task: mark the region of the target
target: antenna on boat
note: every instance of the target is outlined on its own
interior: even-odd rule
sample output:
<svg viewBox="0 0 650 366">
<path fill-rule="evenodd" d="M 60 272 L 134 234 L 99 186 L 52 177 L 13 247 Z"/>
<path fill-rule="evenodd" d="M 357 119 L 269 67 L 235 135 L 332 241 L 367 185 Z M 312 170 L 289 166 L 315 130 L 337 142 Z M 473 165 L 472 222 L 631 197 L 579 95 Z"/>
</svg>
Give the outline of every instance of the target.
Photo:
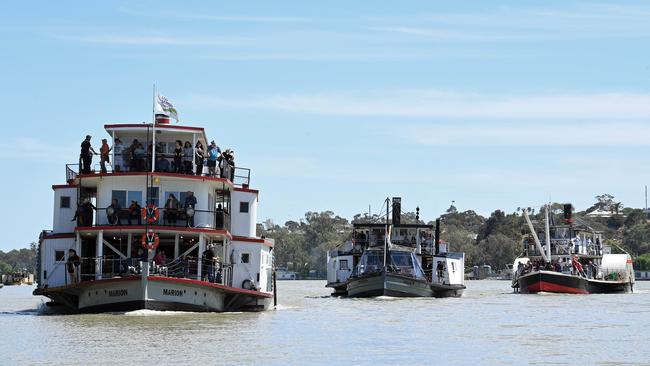
<svg viewBox="0 0 650 366">
<path fill-rule="evenodd" d="M 550 232 L 549 217 L 549 213 L 550 201 L 549 204 L 545 205 L 545 237 L 547 257 L 547 263 L 550 263 L 551 259 L 551 249 Z"/>
<path fill-rule="evenodd" d="M 387 265 L 388 254 L 389 246 L 390 226 L 389 221 L 389 213 L 390 215 L 389 209 L 390 199 L 388 196 L 385 201 L 386 205 L 386 225 L 385 234 L 384 255 L 384 269 L 386 269 Z"/>
<path fill-rule="evenodd" d="M 156 87 L 154 82 L 153 87 L 152 110 L 152 124 L 153 128 L 152 149 L 151 168 L 151 172 L 155 172 L 155 164 L 156 158 L 155 160 L 156 152 L 156 140 L 155 142 L 156 134 L 156 118 L 155 114 L 156 106 Z"/>
</svg>

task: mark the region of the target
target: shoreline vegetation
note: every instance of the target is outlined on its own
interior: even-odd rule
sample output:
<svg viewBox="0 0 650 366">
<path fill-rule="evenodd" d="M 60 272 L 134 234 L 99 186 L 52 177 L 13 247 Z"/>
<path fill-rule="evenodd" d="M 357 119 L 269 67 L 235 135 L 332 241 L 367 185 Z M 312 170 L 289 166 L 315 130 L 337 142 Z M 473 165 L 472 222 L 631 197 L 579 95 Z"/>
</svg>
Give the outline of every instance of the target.
<svg viewBox="0 0 650 366">
<path fill-rule="evenodd" d="M 297 221 L 290 220 L 281 225 L 257 224 L 257 235 L 275 239 L 275 267 L 297 272 L 301 278 L 323 278 L 326 274 L 327 251 L 351 239 L 352 223 L 383 222 L 384 216 L 357 214 L 350 220 L 336 214 L 332 211 L 310 212 Z M 470 269 L 476 265 L 488 264 L 496 271 L 503 269 L 522 252 L 521 243 L 523 235 L 528 233 L 522 215 L 522 210 L 528 209 L 532 220 L 542 223 L 543 215 L 540 208 L 522 207 L 511 213 L 496 209 L 488 217 L 484 217 L 471 210 L 460 212 L 452 204 L 442 217 L 442 240 L 450 244 L 452 251 L 466 253 L 466 268 Z M 597 196 L 594 204 L 583 211 L 574 211 L 574 216 L 604 234 L 606 244 L 611 245 L 613 252 L 629 252 L 634 259 L 635 270 L 650 270 L 650 225 L 647 212 L 642 209 L 625 207 L 612 196 L 605 194 Z M 37 243 L 30 243 L 29 248 L 17 249 L 6 252 L 0 251 L 0 274 L 23 273 L 34 273 Z M 555 222 L 562 222 L 563 203 L 552 203 L 552 215 Z M 416 223 L 416 217 L 414 212 L 402 213 L 402 223 Z M 433 224 L 433 221 L 425 222 L 419 219 L 419 223 Z"/>
</svg>

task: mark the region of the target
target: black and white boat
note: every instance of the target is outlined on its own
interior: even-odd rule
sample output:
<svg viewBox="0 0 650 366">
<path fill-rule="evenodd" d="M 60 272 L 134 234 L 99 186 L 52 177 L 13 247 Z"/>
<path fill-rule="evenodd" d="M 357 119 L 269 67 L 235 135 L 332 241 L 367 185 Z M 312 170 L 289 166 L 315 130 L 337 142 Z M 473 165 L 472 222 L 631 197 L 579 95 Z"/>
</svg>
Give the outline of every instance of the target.
<svg viewBox="0 0 650 366">
<path fill-rule="evenodd" d="M 397 297 L 442 297 L 461 296 L 465 288 L 464 281 L 464 254 L 447 252 L 447 245 L 440 241 L 440 220 L 436 220 L 436 226 L 417 223 L 413 224 L 401 223 L 401 198 L 393 198 L 391 222 L 388 213 L 384 222 L 375 222 L 353 223 L 353 239 L 339 248 L 328 252 L 328 280 L 327 287 L 333 288 L 333 295 L 356 297 L 390 296 Z M 389 212 L 390 199 L 386 199 L 386 212 Z M 419 207 L 415 218 L 419 222 Z"/>
<path fill-rule="evenodd" d="M 632 259 L 629 254 L 612 254 L 610 246 L 604 244 L 601 232 L 595 230 L 578 218 L 575 223 L 572 216 L 572 206 L 567 203 L 564 207 L 563 224 L 553 224 L 548 205 L 545 206 L 545 214 L 544 227 L 536 227 L 530 219 L 526 210 L 523 214 L 531 233 L 523 241 L 524 255 L 516 259 L 513 265 L 513 275 L 512 286 L 517 293 L 534 293 L 545 292 L 579 294 L 604 293 L 625 293 L 632 292 L 635 279 Z"/>
</svg>

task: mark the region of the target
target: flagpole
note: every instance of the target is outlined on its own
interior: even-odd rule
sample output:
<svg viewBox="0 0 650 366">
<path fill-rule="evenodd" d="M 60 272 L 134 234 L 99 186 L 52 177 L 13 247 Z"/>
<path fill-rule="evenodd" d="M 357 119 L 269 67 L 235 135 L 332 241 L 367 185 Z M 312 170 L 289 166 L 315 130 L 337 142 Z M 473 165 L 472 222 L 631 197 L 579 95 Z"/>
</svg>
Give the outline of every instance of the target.
<svg viewBox="0 0 650 366">
<path fill-rule="evenodd" d="M 156 125 L 155 114 L 156 92 L 156 87 L 154 82 L 153 87 L 153 93 L 152 114 L 153 134 L 152 143 L 152 147 L 151 168 L 151 172 L 155 172 L 155 168 L 156 144 Z"/>
</svg>

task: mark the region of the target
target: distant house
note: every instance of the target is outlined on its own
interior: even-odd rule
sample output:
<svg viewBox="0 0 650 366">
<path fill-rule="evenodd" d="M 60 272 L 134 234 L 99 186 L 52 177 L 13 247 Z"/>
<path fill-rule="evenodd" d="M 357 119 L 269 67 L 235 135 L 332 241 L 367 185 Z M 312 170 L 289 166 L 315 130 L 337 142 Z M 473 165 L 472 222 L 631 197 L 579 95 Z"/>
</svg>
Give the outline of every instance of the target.
<svg viewBox="0 0 650 366">
<path fill-rule="evenodd" d="M 609 210 L 598 208 L 588 213 L 587 212 L 586 216 L 591 217 L 599 217 L 608 218 L 613 216 L 614 214 L 613 210 Z"/>
</svg>

